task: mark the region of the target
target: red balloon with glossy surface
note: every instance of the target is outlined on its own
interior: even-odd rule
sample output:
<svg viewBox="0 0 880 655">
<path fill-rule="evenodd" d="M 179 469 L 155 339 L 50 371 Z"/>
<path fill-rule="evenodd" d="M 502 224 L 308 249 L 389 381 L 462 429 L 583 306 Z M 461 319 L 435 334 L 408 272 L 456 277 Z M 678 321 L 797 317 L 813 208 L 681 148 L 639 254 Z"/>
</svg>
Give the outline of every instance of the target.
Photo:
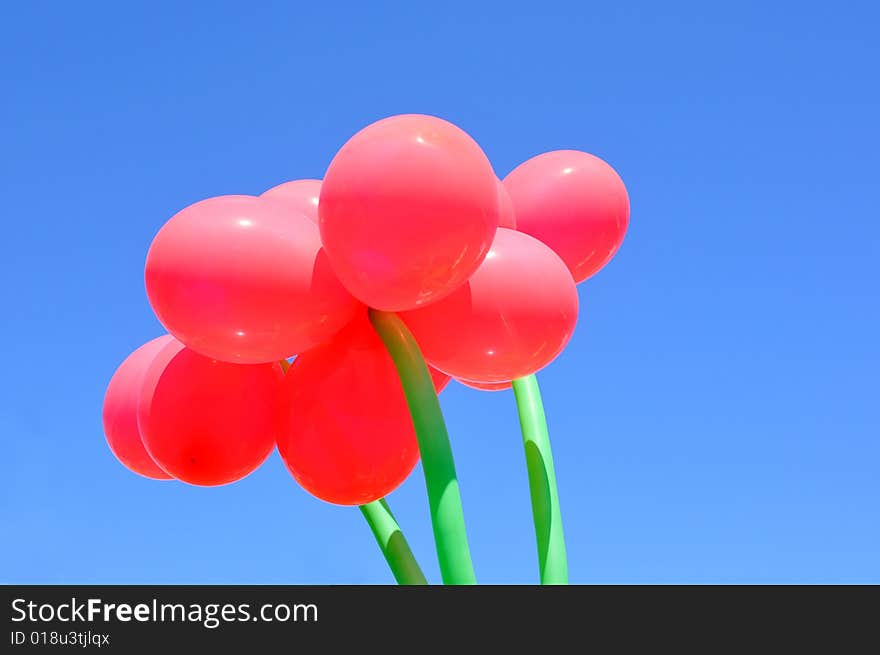
<svg viewBox="0 0 880 655">
<path fill-rule="evenodd" d="M 534 236 L 552 248 L 567 264 L 576 282 L 586 280 L 609 262 L 622 243 L 628 226 L 630 209 L 628 196 L 624 183 L 612 167 L 597 157 L 580 151 L 562 150 L 541 154 L 521 164 L 503 180 L 511 199 L 516 217 L 517 230 Z"/>
<path fill-rule="evenodd" d="M 137 420 L 137 410 L 141 390 L 148 367 L 162 348 L 174 340 L 169 334 L 152 340 L 141 346 L 127 357 L 118 368 L 111 379 L 104 398 L 103 409 L 103 423 L 106 440 L 112 452 L 121 463 L 133 472 L 148 478 L 162 480 L 171 479 L 171 476 L 161 469 L 147 452 L 143 444 Z"/>
<path fill-rule="evenodd" d="M 359 505 L 382 498 L 400 485 L 413 469 L 420 455 L 406 400 L 394 364 L 364 313 L 327 344 L 318 347 L 297 357 L 285 377 L 283 389 L 286 422 L 278 443 L 279 452 L 288 468 L 301 486 L 315 496 L 328 502 L 343 505 Z"/>
<path fill-rule="evenodd" d="M 479 265 L 489 248 L 498 224 L 498 183 L 489 161 L 474 140 L 459 128 L 439 118 L 421 115 L 402 115 L 381 120 L 360 131 L 343 146 L 332 161 L 323 179 L 319 208 L 321 238 L 336 273 L 349 291 L 369 306 L 388 311 L 411 309 L 437 300 L 461 285 Z"/>
<path fill-rule="evenodd" d="M 314 222 L 318 223 L 318 207 L 321 184 L 321 180 L 309 179 L 304 179 L 287 182 L 276 186 L 264 192 L 260 197 L 280 203 L 291 211 L 305 215 Z"/>
<path fill-rule="evenodd" d="M 221 196 L 192 204 L 169 220 L 156 236 L 147 255 L 145 278 L 150 303 L 163 325 L 178 339 L 198 353 L 225 361 L 248 364 L 274 362 L 303 351 L 328 339 L 351 319 L 359 304 L 339 283 L 322 248 L 317 226 L 303 215 L 288 211 L 281 205 L 250 196 Z"/>
<path fill-rule="evenodd" d="M 564 262 L 549 248 L 533 237 L 500 227 L 491 250 L 482 264 L 467 282 L 447 298 L 423 308 L 401 314 L 431 365 L 455 378 L 488 383 L 506 382 L 535 372 L 545 366 L 561 352 L 574 330 L 578 312 L 578 298 L 575 284 Z"/>
<path fill-rule="evenodd" d="M 254 471 L 270 455 L 281 427 L 280 390 L 283 373 L 279 363 L 245 365 L 223 362 L 200 355 L 175 340 L 161 349 L 147 370 L 139 402 L 138 421 L 147 451 L 162 468 L 179 480 L 195 485 L 212 486 L 234 482 Z"/>
</svg>

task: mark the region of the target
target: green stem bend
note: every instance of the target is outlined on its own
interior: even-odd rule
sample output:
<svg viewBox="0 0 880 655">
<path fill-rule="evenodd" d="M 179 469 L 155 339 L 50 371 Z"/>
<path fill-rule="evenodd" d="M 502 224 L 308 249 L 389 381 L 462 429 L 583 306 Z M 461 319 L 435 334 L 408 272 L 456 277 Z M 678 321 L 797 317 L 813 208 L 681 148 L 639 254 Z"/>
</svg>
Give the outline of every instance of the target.
<svg viewBox="0 0 880 655">
<path fill-rule="evenodd" d="M 568 585 L 568 567 L 556 480 L 552 455 L 544 410 L 537 379 L 533 374 L 513 381 L 513 385 L 524 443 L 538 553 L 541 585 Z"/>
<path fill-rule="evenodd" d="M 430 374 L 417 344 L 405 324 L 396 314 L 370 309 L 370 319 L 391 357 L 399 375 L 413 422 L 420 452 L 427 491 L 440 570 L 444 584 L 459 585 L 476 583 L 466 532 L 459 488 L 448 434 Z"/>
</svg>

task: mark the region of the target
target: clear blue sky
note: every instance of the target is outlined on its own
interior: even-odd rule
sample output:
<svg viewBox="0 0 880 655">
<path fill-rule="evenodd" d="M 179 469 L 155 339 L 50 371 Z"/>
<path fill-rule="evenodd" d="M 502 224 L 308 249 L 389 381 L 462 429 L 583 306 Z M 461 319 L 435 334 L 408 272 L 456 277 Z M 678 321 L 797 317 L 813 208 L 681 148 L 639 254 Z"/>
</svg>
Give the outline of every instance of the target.
<svg viewBox="0 0 880 655">
<path fill-rule="evenodd" d="M 873 3 L 531 3 L 392 3 L 69 3 L 7 2 L 0 18 L 0 181 L 4 203 L 0 256 L 4 343 L 0 393 L 0 532 L 0 580 L 8 582 L 383 583 L 392 579 L 358 511 L 322 504 L 298 488 L 275 454 L 255 475 L 226 488 L 206 489 L 142 480 L 116 464 L 101 435 L 101 397 L 114 368 L 132 349 L 162 332 L 144 296 L 143 263 L 152 235 L 178 209 L 210 195 L 259 192 L 288 179 L 321 176 L 337 148 L 360 127 L 389 114 L 420 111 L 450 119 L 476 137 L 501 175 L 541 151 L 576 147 L 602 156 L 620 172 L 632 197 L 631 227 L 619 255 L 600 275 L 580 286 L 582 312 L 576 334 L 564 354 L 540 375 L 550 420 L 573 582 L 880 582 L 880 354 L 878 178 L 880 163 L 877 10 Z M 453 385 L 441 396 L 456 456 L 477 575 L 482 582 L 534 582 L 537 571 L 524 463 L 512 394 L 485 394 Z M 421 471 L 389 499 L 429 577 L 438 581 Z"/>
</svg>

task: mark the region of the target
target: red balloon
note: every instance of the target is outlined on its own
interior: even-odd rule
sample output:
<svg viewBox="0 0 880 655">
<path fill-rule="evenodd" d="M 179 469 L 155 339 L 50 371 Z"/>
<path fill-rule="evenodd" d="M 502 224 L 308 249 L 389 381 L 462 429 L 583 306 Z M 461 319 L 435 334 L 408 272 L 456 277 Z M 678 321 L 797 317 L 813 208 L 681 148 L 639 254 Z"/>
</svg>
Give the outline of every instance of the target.
<svg viewBox="0 0 880 655">
<path fill-rule="evenodd" d="M 498 200 L 497 179 L 483 151 L 464 131 L 441 119 L 422 115 L 401 115 L 378 121 L 360 131 L 341 148 L 327 170 L 321 189 L 319 220 L 322 241 L 336 273 L 351 293 L 371 307 L 391 311 L 411 309 L 437 300 L 461 285 L 479 265 L 489 248 L 498 223 Z"/>
<path fill-rule="evenodd" d="M 499 223 L 498 227 L 513 229 L 517 229 L 515 214 L 513 204 L 509 194 L 501 181 L 498 182 L 499 194 Z"/>
<path fill-rule="evenodd" d="M 172 334 L 190 348 L 209 357 L 242 364 L 275 362 L 310 348 L 328 339 L 352 318 L 359 304 L 338 282 L 321 247 L 318 227 L 303 215 L 289 212 L 282 205 L 250 196 L 221 196 L 193 204 L 170 219 L 155 237 L 147 257 L 145 276 L 149 300 L 160 321 Z"/>
<path fill-rule="evenodd" d="M 103 411 L 103 423 L 106 440 L 112 452 L 121 463 L 133 472 L 148 478 L 163 480 L 171 479 L 171 476 L 161 469 L 147 452 L 143 444 L 137 420 L 137 410 L 140 393 L 147 368 L 161 349 L 174 339 L 169 335 L 156 338 L 141 346 L 127 357 L 118 368 L 111 379 L 104 398 Z"/>
<path fill-rule="evenodd" d="M 622 243 L 629 221 L 629 201 L 626 189 L 618 174 L 604 160 L 580 151 L 565 150 L 545 153 L 528 160 L 512 171 L 503 181 L 512 199 L 518 230 L 534 236 L 552 248 L 567 264 L 576 282 L 583 281 L 597 272 L 612 258 Z"/>
<path fill-rule="evenodd" d="M 303 214 L 316 223 L 318 222 L 318 206 L 321 184 L 321 180 L 309 179 L 304 179 L 287 182 L 276 186 L 264 192 L 260 197 L 280 203 L 291 211 Z"/>
<path fill-rule="evenodd" d="M 459 379 L 458 381 L 465 386 L 475 389 L 485 391 L 498 391 L 510 389 L 512 386 L 512 382 L 483 383 L 464 380 Z"/>
<path fill-rule="evenodd" d="M 419 453 L 412 420 L 394 364 L 364 313 L 327 344 L 320 346 L 297 357 L 285 377 L 283 388 L 286 423 L 278 442 L 279 453 L 298 483 L 310 493 L 328 502 L 343 505 L 360 505 L 382 498 L 401 485 L 418 461 Z"/>
<path fill-rule="evenodd" d="M 248 365 L 233 364 L 205 357 L 185 347 L 177 340 L 163 347 L 147 369 L 138 407 L 138 421 L 147 451 L 162 468 L 179 480 L 195 485 L 212 486 L 234 482 L 254 471 L 270 455 L 281 426 L 280 389 L 283 373 L 279 363 Z"/>
<path fill-rule="evenodd" d="M 401 314 L 431 365 L 456 378 L 480 382 L 506 382 L 535 372 L 548 364 L 561 352 L 574 330 L 578 312 L 578 298 L 575 284 L 564 262 L 549 248 L 533 237 L 500 227 L 489 254 L 467 283 L 443 300 L 420 309 Z"/>
</svg>

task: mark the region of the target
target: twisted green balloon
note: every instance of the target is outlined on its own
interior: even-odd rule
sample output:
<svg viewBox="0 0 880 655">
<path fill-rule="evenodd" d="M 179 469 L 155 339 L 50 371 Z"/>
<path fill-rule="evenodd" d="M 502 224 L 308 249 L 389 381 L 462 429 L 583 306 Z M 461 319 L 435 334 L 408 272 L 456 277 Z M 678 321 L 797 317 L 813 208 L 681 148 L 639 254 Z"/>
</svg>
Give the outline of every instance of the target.
<svg viewBox="0 0 880 655">
<path fill-rule="evenodd" d="M 538 382 L 534 374 L 512 381 L 524 443 L 538 554 L 541 585 L 568 585 L 568 568 L 557 486 L 553 461 L 545 415 Z"/>
<path fill-rule="evenodd" d="M 398 584 L 403 585 L 427 585 L 428 583 L 385 499 L 381 499 L 359 507 L 368 523 L 384 556 Z"/>
<path fill-rule="evenodd" d="M 417 437 L 428 496 L 438 560 L 443 582 L 455 585 L 476 584 L 467 538 L 459 488 L 448 434 L 430 374 L 417 343 L 402 320 L 396 314 L 370 309 L 370 320 L 392 358 L 401 381 Z"/>
</svg>

